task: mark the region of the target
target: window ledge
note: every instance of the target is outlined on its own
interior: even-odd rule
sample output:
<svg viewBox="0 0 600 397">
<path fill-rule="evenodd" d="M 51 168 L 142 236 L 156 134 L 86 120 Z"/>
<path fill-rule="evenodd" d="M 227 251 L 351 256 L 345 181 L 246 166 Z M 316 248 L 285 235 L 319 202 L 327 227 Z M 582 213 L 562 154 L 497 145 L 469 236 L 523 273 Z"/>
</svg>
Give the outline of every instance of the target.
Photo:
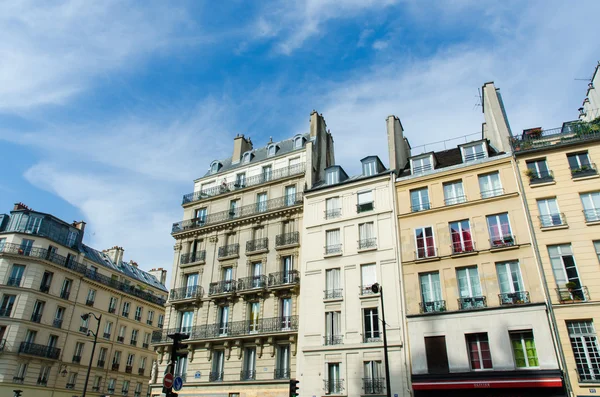
<svg viewBox="0 0 600 397">
<path fill-rule="evenodd" d="M 478 255 L 479 251 L 470 251 L 472 252 L 456 253 L 451 255 L 451 258 L 465 257 L 466 256 Z"/>
<path fill-rule="evenodd" d="M 586 222 L 586 225 L 591 226 L 595 225 L 599 225 L 600 224 L 600 220 L 598 221 L 596 221 Z"/>
<path fill-rule="evenodd" d="M 586 176 L 576 177 L 572 177 L 573 182 L 574 181 L 587 180 L 593 179 L 600 178 L 600 176 L 599 174 L 595 174 L 595 175 Z"/>
<path fill-rule="evenodd" d="M 365 248 L 360 249 L 362 248 L 357 249 L 357 251 L 358 253 L 370 251 L 374 251 L 378 249 L 377 245 L 374 246 Z"/>
<path fill-rule="evenodd" d="M 542 227 L 539 229 L 542 231 L 559 230 L 564 229 L 568 229 L 569 227 L 568 223 L 563 225 L 550 226 Z"/>
<path fill-rule="evenodd" d="M 514 245 L 498 247 L 491 247 L 490 250 L 492 252 L 505 251 L 514 249 L 518 249 L 520 247 L 518 244 L 514 244 Z"/>
<path fill-rule="evenodd" d="M 338 256 L 342 256 L 343 252 L 339 251 L 341 252 L 337 252 L 328 254 L 324 254 L 324 258 L 334 257 Z"/>
<path fill-rule="evenodd" d="M 381 297 L 379 293 L 376 294 L 363 294 L 359 295 L 359 299 L 377 298 Z"/>
<path fill-rule="evenodd" d="M 251 251 L 246 251 L 246 256 L 250 256 L 255 255 L 267 253 L 269 252 L 269 249 L 267 248 L 265 249 L 263 249 Z"/>
<path fill-rule="evenodd" d="M 323 298 L 323 302 L 326 303 L 339 302 L 343 301 L 343 295 L 342 297 L 328 298 Z"/>
<path fill-rule="evenodd" d="M 438 256 L 433 256 L 435 257 L 419 258 L 415 259 L 414 261 L 417 263 L 424 263 L 436 261 L 440 261 L 442 259 Z M 465 254 L 456 254 L 459 256 L 463 255 Z"/>
<path fill-rule="evenodd" d="M 531 188 L 535 188 L 540 187 L 554 185 L 556 184 L 556 181 L 553 180 L 553 181 L 537 183 L 529 183 L 529 187 Z"/>
</svg>

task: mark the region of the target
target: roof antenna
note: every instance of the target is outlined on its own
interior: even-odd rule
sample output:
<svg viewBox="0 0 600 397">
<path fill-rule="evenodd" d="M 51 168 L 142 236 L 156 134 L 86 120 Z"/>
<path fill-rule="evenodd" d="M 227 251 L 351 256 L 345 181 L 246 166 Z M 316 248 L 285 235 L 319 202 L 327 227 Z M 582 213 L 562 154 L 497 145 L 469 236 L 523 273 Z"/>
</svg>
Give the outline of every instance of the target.
<svg viewBox="0 0 600 397">
<path fill-rule="evenodd" d="M 481 90 L 482 89 L 478 88 L 478 95 L 475 97 L 478 98 L 478 102 L 475 103 L 472 110 L 476 109 L 478 107 L 482 107 L 482 99 Z"/>
</svg>

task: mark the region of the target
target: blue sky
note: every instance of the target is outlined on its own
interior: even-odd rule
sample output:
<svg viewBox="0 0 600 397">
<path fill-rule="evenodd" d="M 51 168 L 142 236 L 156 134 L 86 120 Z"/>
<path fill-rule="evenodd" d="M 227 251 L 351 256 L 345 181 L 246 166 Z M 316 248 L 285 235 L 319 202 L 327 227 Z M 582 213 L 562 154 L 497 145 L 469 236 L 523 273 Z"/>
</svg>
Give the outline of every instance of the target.
<svg viewBox="0 0 600 397">
<path fill-rule="evenodd" d="M 171 224 L 182 217 L 181 196 L 193 190 L 193 179 L 205 173 L 211 160 L 230 156 L 233 136 L 240 132 L 251 136 L 255 145 L 288 137 L 308 129 L 309 113 L 314 109 L 323 113 L 336 141 L 336 160 L 350 172 L 357 171 L 358 158 L 377 153 L 387 164 L 385 118 L 392 113 L 400 117 L 412 146 L 478 132 L 483 118 L 478 104 L 478 88 L 490 80 L 500 87 L 513 131 L 538 126 L 550 129 L 576 117 L 588 83 L 574 79 L 589 78 L 600 56 L 600 41 L 596 38 L 600 2 L 520 1 L 315 0 L 252 2 L 237 0 L 222 2 L 105 1 L 69 0 L 43 2 L 20 0 L 0 1 L 0 161 L 4 172 L 0 182 L 0 208 L 7 213 L 20 200 L 37 210 L 52 213 L 67 221 L 84 219 L 88 223 L 86 242 L 99 249 L 119 245 L 125 247 L 125 258 L 136 260 L 143 269 L 159 266 L 171 269 L 174 243 L 169 233 Z"/>
</svg>

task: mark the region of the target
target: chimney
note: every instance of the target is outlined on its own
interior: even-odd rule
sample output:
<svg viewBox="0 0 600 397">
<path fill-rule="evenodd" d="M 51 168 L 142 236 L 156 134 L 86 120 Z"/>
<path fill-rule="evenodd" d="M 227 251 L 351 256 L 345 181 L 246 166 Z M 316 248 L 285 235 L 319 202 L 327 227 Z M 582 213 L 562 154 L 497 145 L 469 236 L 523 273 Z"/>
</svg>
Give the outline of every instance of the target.
<svg viewBox="0 0 600 397">
<path fill-rule="evenodd" d="M 393 115 L 391 115 L 386 118 L 386 123 L 388 139 L 388 146 L 390 170 L 397 172 L 405 167 L 410 156 L 410 146 L 408 140 L 404 138 L 402 125 L 399 118 Z"/>
<path fill-rule="evenodd" d="M 30 208 L 28 206 L 21 202 L 17 203 L 15 203 L 14 206 L 13 211 L 22 210 L 30 210 Z"/>
<path fill-rule="evenodd" d="M 243 134 L 238 134 L 234 139 L 234 149 L 232 159 L 232 164 L 236 164 L 240 162 L 243 154 L 248 151 L 253 149 L 252 143 L 250 138 L 245 138 Z"/>
<path fill-rule="evenodd" d="M 148 273 L 156 278 L 162 285 L 166 285 L 166 281 L 167 271 L 162 268 L 153 269 L 155 268 L 151 269 Z"/>
<path fill-rule="evenodd" d="M 486 82 L 482 88 L 482 109 L 485 121 L 482 125 L 482 134 L 484 139 L 488 139 L 490 143 L 496 150 L 506 152 L 511 152 L 509 139 L 511 135 L 510 129 L 501 96 L 499 90 L 495 86 L 493 82 Z"/>
<path fill-rule="evenodd" d="M 132 260 L 130 260 L 129 264 L 134 267 L 136 268 L 138 267 L 138 263 Z"/>
<path fill-rule="evenodd" d="M 124 249 L 121 247 L 115 246 L 111 248 L 102 252 L 106 253 L 109 258 L 118 266 L 122 260 L 124 252 Z"/>
</svg>

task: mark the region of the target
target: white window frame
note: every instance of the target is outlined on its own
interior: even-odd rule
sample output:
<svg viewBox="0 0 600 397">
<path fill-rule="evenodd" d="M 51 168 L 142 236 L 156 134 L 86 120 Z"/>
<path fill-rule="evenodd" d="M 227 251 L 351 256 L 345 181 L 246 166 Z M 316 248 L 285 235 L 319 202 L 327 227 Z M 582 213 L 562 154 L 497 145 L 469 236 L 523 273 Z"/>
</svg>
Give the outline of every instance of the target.
<svg viewBox="0 0 600 397">
<path fill-rule="evenodd" d="M 377 174 L 377 171 L 376 160 L 371 160 L 367 161 L 362 164 L 363 171 L 363 175 L 366 176 L 372 176 Z"/>
<path fill-rule="evenodd" d="M 267 157 L 271 157 L 275 155 L 276 155 L 277 151 L 277 147 L 275 144 L 271 144 L 267 146 Z"/>
<path fill-rule="evenodd" d="M 503 194 L 503 187 L 499 171 L 492 172 L 478 175 L 478 181 L 481 195 L 482 199 L 494 197 L 499 196 Z M 482 190 L 482 186 L 481 182 L 484 178 L 487 179 L 491 189 L 486 190 Z M 492 176 L 496 175 L 497 177 L 498 187 L 494 186 L 493 180 Z"/>
<path fill-rule="evenodd" d="M 411 199 L 409 200 L 411 208 L 411 212 L 416 212 L 423 211 L 431 209 L 431 201 L 429 197 L 428 187 L 421 187 L 423 188 L 414 189 L 410 190 L 409 194 Z M 413 193 L 415 193 L 416 198 L 418 198 L 418 207 L 413 202 Z M 424 196 L 423 192 L 424 192 L 427 200 L 425 203 Z"/>
<path fill-rule="evenodd" d="M 421 156 L 415 158 L 411 158 L 410 162 L 411 164 L 411 174 L 416 175 L 422 174 L 430 171 L 434 169 L 434 163 L 432 153 L 427 155 Z M 428 164 L 423 164 L 427 161 L 424 160 L 428 160 Z"/>
<path fill-rule="evenodd" d="M 435 231 L 433 226 L 424 226 L 415 228 L 414 232 L 415 254 L 416 259 L 423 259 L 437 256 L 437 251 L 435 237 Z M 419 254 L 419 250 L 418 239 L 417 235 L 420 230 L 422 231 L 424 244 L 423 248 L 425 251 L 425 255 L 421 257 Z M 427 244 L 427 240 L 426 229 L 431 229 L 431 236 L 433 240 L 433 246 L 430 248 Z M 429 255 L 429 249 L 433 247 L 433 255 Z"/>
<path fill-rule="evenodd" d="M 463 203 L 467 201 L 462 180 L 453 181 L 449 182 L 443 184 L 443 188 L 444 198 L 445 205 L 453 205 Z M 449 191 L 447 191 L 447 187 L 450 187 Z M 448 195 L 447 193 L 452 193 Z"/>
<path fill-rule="evenodd" d="M 326 181 L 327 185 L 331 185 L 339 183 L 339 176 L 340 172 L 337 168 L 332 170 L 328 170 L 326 173 Z"/>
<path fill-rule="evenodd" d="M 466 145 L 461 146 L 461 154 L 463 163 L 484 159 L 488 157 L 487 146 L 485 141 L 481 142 L 477 142 L 472 144 Z M 476 148 L 481 147 L 481 153 L 474 149 L 474 153 L 467 153 L 467 149 Z"/>
</svg>

